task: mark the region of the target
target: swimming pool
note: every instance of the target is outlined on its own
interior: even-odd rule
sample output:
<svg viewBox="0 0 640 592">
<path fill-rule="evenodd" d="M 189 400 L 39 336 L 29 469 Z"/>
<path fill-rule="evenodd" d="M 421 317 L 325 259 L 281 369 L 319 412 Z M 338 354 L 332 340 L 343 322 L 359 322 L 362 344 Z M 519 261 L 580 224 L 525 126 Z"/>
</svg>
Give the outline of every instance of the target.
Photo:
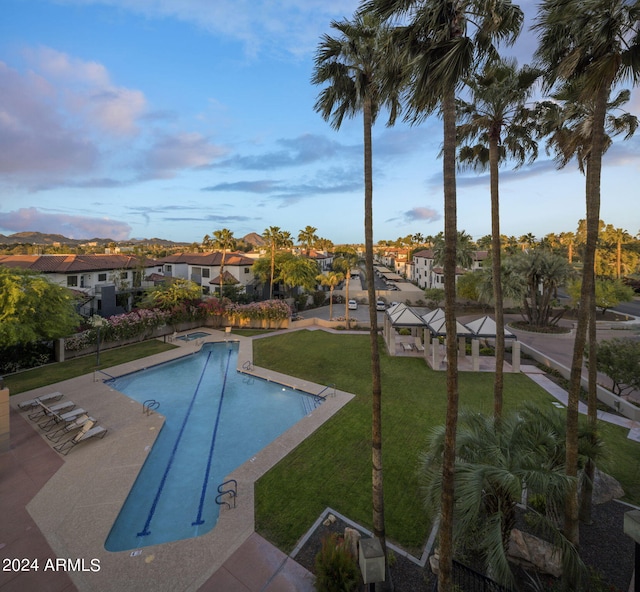
<svg viewBox="0 0 640 592">
<path fill-rule="evenodd" d="M 182 341 L 192 341 L 197 339 L 206 338 L 211 336 L 211 334 L 206 332 L 195 332 L 193 333 L 189 333 L 189 334 L 177 337 L 176 339 Z"/>
<path fill-rule="evenodd" d="M 253 456 L 312 410 L 317 401 L 312 395 L 286 388 L 281 385 L 247 376 L 236 371 L 238 343 L 205 344 L 199 353 L 109 381 L 113 388 L 142 403 L 151 398 L 160 402 L 158 411 L 166 417 L 165 423 L 140 472 L 105 542 L 107 551 L 121 551 L 198 536 L 210 531 L 216 524 L 220 506 L 215 501 L 219 486 L 228 474 Z"/>
</svg>

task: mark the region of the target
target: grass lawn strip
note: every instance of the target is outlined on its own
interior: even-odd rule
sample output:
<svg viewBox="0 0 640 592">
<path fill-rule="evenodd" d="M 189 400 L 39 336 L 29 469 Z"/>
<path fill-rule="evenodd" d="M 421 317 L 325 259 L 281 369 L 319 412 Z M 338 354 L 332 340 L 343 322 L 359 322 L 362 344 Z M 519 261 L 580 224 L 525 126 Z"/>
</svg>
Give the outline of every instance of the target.
<svg viewBox="0 0 640 592">
<path fill-rule="evenodd" d="M 353 400 L 256 483 L 256 530 L 287 553 L 328 505 L 353 520 L 371 528 L 371 403 L 369 336 L 331 334 L 320 331 L 298 331 L 254 341 L 254 361 L 256 365 L 322 384 L 336 384 L 337 388 L 357 395 Z M 383 455 L 386 529 L 388 538 L 417 555 L 429 534 L 430 524 L 423 508 L 417 473 L 420 456 L 430 429 L 444 422 L 446 403 L 445 373 L 432 371 L 421 359 L 392 357 L 383 353 L 381 359 L 383 382 Z M 607 425 L 601 430 L 609 453 L 600 466 L 620 481 L 626 493 L 625 501 L 640 503 L 640 445 L 626 438 L 627 430 Z M 493 373 L 464 373 L 459 374 L 461 407 L 491 413 L 493 408 Z M 505 413 L 527 401 L 543 406 L 552 404 L 553 398 L 523 374 L 505 374 Z"/>
</svg>

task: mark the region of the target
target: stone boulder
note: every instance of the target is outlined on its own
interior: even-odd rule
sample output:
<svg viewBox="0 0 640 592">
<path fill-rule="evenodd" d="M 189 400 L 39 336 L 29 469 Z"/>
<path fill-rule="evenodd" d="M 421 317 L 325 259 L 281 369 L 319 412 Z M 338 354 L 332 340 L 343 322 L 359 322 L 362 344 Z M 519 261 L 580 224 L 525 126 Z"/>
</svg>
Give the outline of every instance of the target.
<svg viewBox="0 0 640 592">
<path fill-rule="evenodd" d="M 609 501 L 623 497 L 625 494 L 623 489 L 619 482 L 613 477 L 603 472 L 596 468 L 594 475 L 592 498 L 592 503 L 596 505 L 608 502 Z"/>
<path fill-rule="evenodd" d="M 549 574 L 557 578 L 562 575 L 562 559 L 560 550 L 548 542 L 525 532 L 513 528 L 510 537 L 508 551 L 509 559 L 516 563 L 521 565 L 526 568 L 533 568 L 543 573 Z"/>
</svg>

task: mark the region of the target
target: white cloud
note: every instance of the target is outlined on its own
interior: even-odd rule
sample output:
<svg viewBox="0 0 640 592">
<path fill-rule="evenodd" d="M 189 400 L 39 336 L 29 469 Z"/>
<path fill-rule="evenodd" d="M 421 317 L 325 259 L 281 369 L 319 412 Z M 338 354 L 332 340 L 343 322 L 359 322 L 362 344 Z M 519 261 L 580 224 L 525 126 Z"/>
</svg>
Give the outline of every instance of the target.
<svg viewBox="0 0 640 592">
<path fill-rule="evenodd" d="M 315 49 L 320 33 L 328 30 L 330 21 L 351 17 L 360 4 L 357 0 L 182 0 L 66 0 L 70 4 L 97 4 L 114 6 L 152 18 L 170 17 L 193 24 L 206 30 L 242 42 L 248 55 L 256 55 L 265 48 L 272 53 L 287 53 L 299 56 Z"/>
</svg>

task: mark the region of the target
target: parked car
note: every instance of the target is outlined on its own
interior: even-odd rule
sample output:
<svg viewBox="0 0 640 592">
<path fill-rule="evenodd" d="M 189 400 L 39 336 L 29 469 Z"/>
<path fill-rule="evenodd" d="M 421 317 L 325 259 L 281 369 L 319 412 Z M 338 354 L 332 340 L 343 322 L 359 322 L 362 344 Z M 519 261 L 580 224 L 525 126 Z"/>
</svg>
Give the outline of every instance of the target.
<svg viewBox="0 0 640 592">
<path fill-rule="evenodd" d="M 357 300 L 351 299 L 348 302 L 348 309 L 353 310 L 357 310 L 358 306 Z"/>
<path fill-rule="evenodd" d="M 385 311 L 386 309 L 386 305 L 384 301 L 380 300 L 379 299 L 376 303 L 376 310 L 379 311 Z"/>
</svg>

